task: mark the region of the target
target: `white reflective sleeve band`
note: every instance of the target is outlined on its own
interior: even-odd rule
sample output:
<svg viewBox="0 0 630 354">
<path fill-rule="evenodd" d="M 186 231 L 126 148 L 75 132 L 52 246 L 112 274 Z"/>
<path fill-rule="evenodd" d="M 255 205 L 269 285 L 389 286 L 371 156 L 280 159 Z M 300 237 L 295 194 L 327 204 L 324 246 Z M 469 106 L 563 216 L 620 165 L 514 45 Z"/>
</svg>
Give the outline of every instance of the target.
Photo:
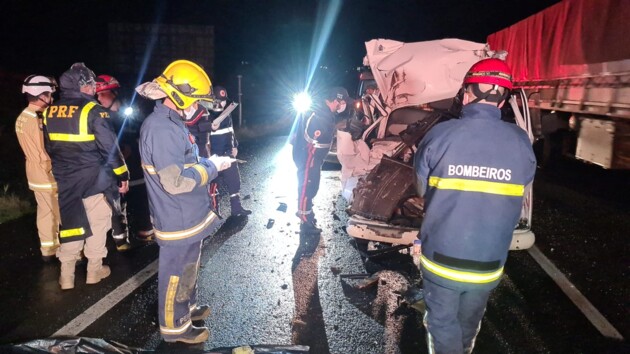
<svg viewBox="0 0 630 354">
<path fill-rule="evenodd" d="M 221 135 L 229 133 L 233 133 L 234 132 L 233 127 L 227 127 L 229 128 L 225 128 L 214 131 L 211 132 L 211 135 Z"/>
</svg>

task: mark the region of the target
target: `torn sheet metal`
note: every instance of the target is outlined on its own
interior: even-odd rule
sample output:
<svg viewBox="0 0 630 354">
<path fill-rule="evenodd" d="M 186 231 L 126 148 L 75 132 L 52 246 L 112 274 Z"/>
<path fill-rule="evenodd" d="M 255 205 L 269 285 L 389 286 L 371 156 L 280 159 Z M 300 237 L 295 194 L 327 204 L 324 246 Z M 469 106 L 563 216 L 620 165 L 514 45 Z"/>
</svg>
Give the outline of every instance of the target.
<svg viewBox="0 0 630 354">
<path fill-rule="evenodd" d="M 423 104 L 453 97 L 460 88 L 466 72 L 473 64 L 483 58 L 490 57 L 492 53 L 486 44 L 456 39 L 445 39 L 421 42 L 407 43 L 384 39 L 375 39 L 365 43 L 367 54 L 364 63 L 369 65 L 386 104 L 392 111 L 398 108 Z"/>
</svg>

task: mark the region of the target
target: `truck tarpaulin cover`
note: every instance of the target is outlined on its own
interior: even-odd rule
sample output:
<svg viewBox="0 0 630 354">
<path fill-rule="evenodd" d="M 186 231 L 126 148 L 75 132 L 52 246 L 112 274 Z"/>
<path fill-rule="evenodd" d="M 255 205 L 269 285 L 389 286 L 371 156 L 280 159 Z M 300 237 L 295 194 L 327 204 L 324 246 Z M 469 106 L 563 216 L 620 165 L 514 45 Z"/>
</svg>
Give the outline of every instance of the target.
<svg viewBox="0 0 630 354">
<path fill-rule="evenodd" d="M 364 64 L 369 65 L 386 104 L 392 111 L 399 108 L 418 105 L 454 97 L 461 86 L 465 74 L 473 64 L 489 55 L 486 44 L 473 42 L 457 39 L 445 39 L 421 42 L 407 43 L 384 39 L 375 39 L 365 43 L 367 52 Z"/>
<path fill-rule="evenodd" d="M 24 343 L 13 345 L 0 345 L 0 353 L 15 354 L 43 354 L 48 353 L 71 354 L 79 353 L 102 354 L 129 354 L 162 353 L 201 354 L 231 354 L 235 353 L 242 354 L 246 353 L 261 354 L 309 354 L 309 347 L 300 345 L 258 345 L 234 347 L 224 347 L 207 350 L 201 350 L 196 346 L 192 346 L 188 349 L 180 344 L 170 344 L 162 342 L 155 350 L 149 350 L 130 347 L 118 342 L 97 338 L 78 337 L 80 338 L 59 338 L 37 339 Z"/>
<path fill-rule="evenodd" d="M 512 68 L 515 81 L 536 81 L 626 71 L 630 65 L 630 2 L 626 0 L 565 0 L 488 37 L 488 42 L 492 50 L 504 50 L 508 51 L 507 62 Z"/>
</svg>

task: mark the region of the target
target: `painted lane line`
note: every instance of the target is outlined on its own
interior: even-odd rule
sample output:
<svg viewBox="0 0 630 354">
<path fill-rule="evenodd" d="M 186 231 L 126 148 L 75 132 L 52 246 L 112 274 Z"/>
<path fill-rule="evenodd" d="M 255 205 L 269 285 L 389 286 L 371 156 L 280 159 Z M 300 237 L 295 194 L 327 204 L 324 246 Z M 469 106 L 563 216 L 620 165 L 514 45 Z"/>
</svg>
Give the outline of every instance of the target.
<svg viewBox="0 0 630 354">
<path fill-rule="evenodd" d="M 63 336 L 76 336 L 84 330 L 108 311 L 157 273 L 158 269 L 158 259 L 157 259 L 136 274 L 89 308 L 53 334 L 52 337 Z"/>
<path fill-rule="evenodd" d="M 543 269 L 587 318 L 597 329 L 603 336 L 620 340 L 624 339 L 622 335 L 615 328 L 590 302 L 568 279 L 534 244 L 528 251 L 529 253 Z"/>
</svg>

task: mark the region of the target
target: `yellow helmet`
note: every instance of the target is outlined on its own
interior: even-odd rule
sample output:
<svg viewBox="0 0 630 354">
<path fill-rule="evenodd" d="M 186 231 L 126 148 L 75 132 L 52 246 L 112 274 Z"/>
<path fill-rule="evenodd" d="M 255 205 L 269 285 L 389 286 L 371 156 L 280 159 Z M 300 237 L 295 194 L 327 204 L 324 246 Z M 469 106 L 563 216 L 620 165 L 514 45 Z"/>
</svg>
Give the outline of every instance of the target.
<svg viewBox="0 0 630 354">
<path fill-rule="evenodd" d="M 200 100 L 212 101 L 211 96 L 211 89 L 212 85 L 210 79 L 203 69 L 199 65 L 187 60 L 176 60 L 170 64 L 156 80 L 159 86 L 179 109 L 185 109 L 197 101 Z"/>
</svg>

